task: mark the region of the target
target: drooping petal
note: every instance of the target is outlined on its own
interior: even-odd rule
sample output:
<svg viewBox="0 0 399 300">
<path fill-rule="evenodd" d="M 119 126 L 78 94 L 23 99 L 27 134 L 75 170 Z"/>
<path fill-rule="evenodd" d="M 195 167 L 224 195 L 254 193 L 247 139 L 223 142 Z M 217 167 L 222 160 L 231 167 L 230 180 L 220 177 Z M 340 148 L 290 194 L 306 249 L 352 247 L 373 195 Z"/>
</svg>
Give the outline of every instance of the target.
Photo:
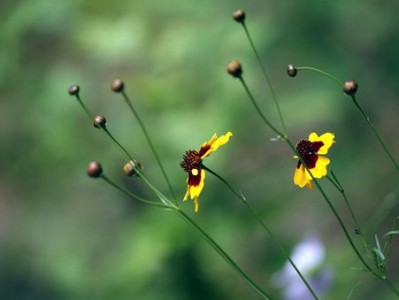
<svg viewBox="0 0 399 300">
<path fill-rule="evenodd" d="M 205 172 L 203 169 L 195 168 L 194 167 L 189 174 L 187 181 L 187 190 L 185 195 L 183 199 L 183 201 L 187 201 L 188 199 L 189 198 L 193 200 L 195 205 L 195 212 L 197 212 L 199 207 L 199 196 L 204 186 Z"/>
<path fill-rule="evenodd" d="M 320 136 L 319 136 L 314 132 L 309 135 L 309 141 L 312 142 L 322 142 L 323 144 L 323 146 L 318 149 L 317 154 L 319 154 L 324 155 L 328 153 L 329 148 L 333 145 L 335 141 L 334 140 L 335 137 L 334 134 L 328 132 L 323 134 Z"/>
<path fill-rule="evenodd" d="M 302 188 L 305 186 L 311 189 L 313 188 L 311 180 L 313 179 L 306 178 L 308 177 L 305 175 L 306 170 L 302 164 L 298 164 L 297 168 L 295 169 L 294 178 L 294 184 Z"/>
<path fill-rule="evenodd" d="M 218 139 L 216 134 L 213 135 L 211 139 L 203 144 L 202 145 L 200 150 L 199 151 L 200 156 L 202 159 L 208 156 L 215 151 L 220 147 L 228 142 L 233 133 L 230 132 L 225 133 L 227 134 L 220 136 Z"/>
</svg>

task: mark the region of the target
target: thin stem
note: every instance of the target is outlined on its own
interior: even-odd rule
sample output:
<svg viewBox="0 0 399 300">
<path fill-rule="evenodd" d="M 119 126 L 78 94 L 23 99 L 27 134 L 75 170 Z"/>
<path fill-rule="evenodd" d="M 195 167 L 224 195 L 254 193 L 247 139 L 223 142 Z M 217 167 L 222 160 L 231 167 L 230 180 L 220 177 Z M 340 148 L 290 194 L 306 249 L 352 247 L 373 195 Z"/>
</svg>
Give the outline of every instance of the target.
<svg viewBox="0 0 399 300">
<path fill-rule="evenodd" d="M 328 176 L 327 174 L 327 178 L 341 194 L 346 204 L 351 216 L 353 222 L 358 232 L 357 233 L 361 238 L 363 245 L 368 252 L 369 248 L 365 238 L 361 229 L 359 225 L 359 223 L 350 203 L 342 186 L 338 179 L 335 175 L 333 171 L 331 171 L 331 172 L 333 179 Z"/>
<path fill-rule="evenodd" d="M 247 27 L 244 21 L 241 23 L 243 27 L 248 40 L 255 55 L 264 77 L 265 78 L 268 85 L 278 113 L 283 129 L 284 132 L 287 136 L 287 130 L 281 110 L 279 105 L 277 99 L 273 86 L 260 57 L 260 56 L 255 46 L 251 36 Z"/>
<path fill-rule="evenodd" d="M 144 175 L 140 170 L 136 170 L 140 177 L 144 179 L 147 184 L 151 188 L 156 192 L 160 199 L 164 204 L 158 203 L 151 201 L 145 199 L 132 193 L 125 189 L 119 186 L 111 180 L 105 175 L 101 175 L 101 178 L 114 187 L 118 190 L 124 193 L 132 198 L 144 203 L 174 211 L 181 217 L 202 236 L 215 251 L 227 262 L 230 267 L 234 270 L 253 288 L 265 299 L 271 299 L 269 295 L 264 291 L 242 270 L 224 250 L 223 250 L 219 244 L 213 239 L 198 225 L 183 211 L 178 207 L 174 205 L 153 186 Z"/>
<path fill-rule="evenodd" d="M 279 248 L 285 257 L 291 265 L 295 270 L 307 288 L 314 298 L 314 299 L 318 299 L 316 294 L 301 272 L 291 258 L 281 243 L 273 233 L 269 227 L 263 221 L 255 210 L 241 193 L 237 191 L 222 177 L 218 174 L 212 170 L 203 165 L 202 164 L 202 168 L 210 173 L 216 177 L 220 180 L 238 197 L 247 207 L 269 236 L 273 241 Z"/>
<path fill-rule="evenodd" d="M 153 154 L 159 166 L 167 184 L 172 196 L 175 201 L 176 203 L 177 199 L 173 189 L 170 181 L 161 161 L 154 146 L 146 128 L 144 124 L 139 115 L 132 104 L 132 103 L 127 95 L 123 90 L 121 93 L 125 101 L 134 115 L 141 128 L 142 131 Z"/>
<path fill-rule="evenodd" d="M 334 76 L 329 73 L 326 72 L 319 69 L 312 67 L 304 66 L 302 67 L 297 67 L 297 70 L 308 70 L 317 72 L 324 75 L 328 77 L 334 81 L 341 87 L 342 87 L 343 83 L 338 79 Z"/>
<path fill-rule="evenodd" d="M 338 213 L 332 204 L 329 198 L 320 185 L 317 180 L 314 180 L 315 179 L 312 174 L 308 169 L 305 162 L 303 160 L 298 154 L 296 148 L 292 143 L 287 136 L 283 136 L 284 140 L 295 154 L 296 156 L 297 154 L 302 163 L 306 168 L 307 171 L 311 174 L 312 178 L 323 197 L 332 211 L 336 218 L 355 253 L 366 268 L 368 270 L 378 277 L 378 275 L 367 263 L 359 252 L 352 239 L 346 227 Z M 267 126 L 280 136 L 282 135 L 269 121 L 264 115 L 261 111 L 245 82 L 243 78 L 239 77 L 240 80 L 244 87 L 252 103 L 260 116 Z M 317 69 L 313 69 L 321 72 L 323 72 Z"/>
<path fill-rule="evenodd" d="M 132 156 L 128 153 L 128 152 L 115 138 L 108 130 L 104 124 L 103 126 L 99 126 L 98 128 L 104 131 L 116 146 L 121 153 L 129 159 L 127 160 L 133 160 Z M 92 119 L 93 121 L 94 117 L 93 114 L 92 114 L 81 99 L 79 95 L 77 93 L 76 97 L 79 103 L 91 121 Z"/>
<path fill-rule="evenodd" d="M 318 181 L 314 178 L 312 172 L 307 168 L 306 164 L 299 155 L 298 156 L 302 163 L 306 168 L 306 169 L 312 177 L 312 178 L 323 198 L 333 213 L 337 220 L 346 237 L 355 253 L 366 269 L 376 276 L 379 277 L 377 273 L 372 269 L 364 259 L 357 248 L 352 239 L 342 219 L 335 208 L 332 204 L 329 198 L 322 187 L 320 185 Z M 289 146 L 295 154 L 298 154 L 295 147 L 288 138 L 285 140 Z"/>
<path fill-rule="evenodd" d="M 109 184 L 118 190 L 135 199 L 143 203 L 158 207 L 169 209 L 173 209 L 175 207 L 173 207 L 159 203 L 153 201 L 147 200 L 121 187 L 114 182 L 106 176 L 105 175 L 101 175 L 101 178 L 107 182 Z"/>
<path fill-rule="evenodd" d="M 127 157 L 128 160 L 133 160 L 132 156 L 128 153 L 126 149 L 121 145 L 109 131 L 105 126 L 101 126 L 100 128 L 105 132 L 115 145 L 122 154 Z"/>
<path fill-rule="evenodd" d="M 385 152 L 388 156 L 393 164 L 394 164 L 395 168 L 399 171 L 399 166 L 398 164 L 389 150 L 385 144 L 383 140 L 377 130 L 374 126 L 370 119 L 366 114 L 357 101 L 354 95 L 351 96 L 353 102 L 364 118 L 368 124 L 374 134 Z"/>
<path fill-rule="evenodd" d="M 229 266 L 233 269 L 253 288 L 254 288 L 257 293 L 265 299 L 271 299 L 269 295 L 250 278 L 235 262 L 221 247 L 221 246 L 214 241 L 208 234 L 191 219 L 185 212 L 180 209 L 173 210 L 181 217 L 200 234 L 217 253 L 226 261 Z"/>
<path fill-rule="evenodd" d="M 396 161 L 384 142 L 379 133 L 370 120 L 369 116 L 366 115 L 366 114 L 357 101 L 355 97 L 355 95 L 351 95 L 352 100 L 356 107 L 359 111 L 368 124 L 381 146 L 391 161 L 397 170 L 399 171 L 399 165 L 397 161 Z M 297 70 L 309 70 L 317 72 L 322 74 L 330 78 L 334 81 L 341 87 L 344 86 L 342 82 L 332 75 L 326 72 L 316 68 L 312 67 L 297 67 Z"/>
<path fill-rule="evenodd" d="M 94 117 L 90 112 L 86 106 L 81 99 L 79 95 L 79 94 L 74 95 L 76 96 L 76 98 L 83 109 L 88 116 L 91 121 L 92 119 L 93 121 Z"/>
<path fill-rule="evenodd" d="M 287 138 L 286 137 L 286 135 L 282 133 L 275 127 L 271 124 L 271 123 L 262 112 L 255 100 L 243 77 L 239 77 L 239 79 L 243 86 L 246 92 L 255 108 L 258 113 L 262 119 L 278 136 Z"/>
<path fill-rule="evenodd" d="M 383 279 L 389 287 L 396 295 L 397 296 L 399 297 L 399 292 L 388 278 L 384 277 L 386 278 L 383 278 Z"/>
</svg>

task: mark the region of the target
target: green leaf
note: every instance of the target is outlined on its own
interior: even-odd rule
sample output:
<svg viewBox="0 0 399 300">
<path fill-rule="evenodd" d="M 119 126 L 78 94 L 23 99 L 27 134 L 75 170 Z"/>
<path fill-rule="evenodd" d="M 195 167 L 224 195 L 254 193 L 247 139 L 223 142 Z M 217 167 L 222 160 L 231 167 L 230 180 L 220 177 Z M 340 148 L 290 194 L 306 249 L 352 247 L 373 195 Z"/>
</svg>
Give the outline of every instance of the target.
<svg viewBox="0 0 399 300">
<path fill-rule="evenodd" d="M 399 230 L 392 230 L 394 231 L 389 231 L 386 233 L 385 234 L 383 237 L 385 238 L 389 236 L 395 235 L 399 235 Z"/>
</svg>

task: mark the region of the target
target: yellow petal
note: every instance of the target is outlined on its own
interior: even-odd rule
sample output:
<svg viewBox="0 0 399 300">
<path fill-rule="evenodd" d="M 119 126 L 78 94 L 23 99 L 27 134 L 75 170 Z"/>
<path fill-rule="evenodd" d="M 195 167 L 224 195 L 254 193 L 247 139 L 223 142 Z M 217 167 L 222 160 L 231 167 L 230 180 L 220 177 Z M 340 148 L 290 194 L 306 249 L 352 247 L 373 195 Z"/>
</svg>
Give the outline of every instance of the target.
<svg viewBox="0 0 399 300">
<path fill-rule="evenodd" d="M 314 178 L 321 178 L 327 175 L 327 166 L 330 162 L 330 159 L 324 156 L 318 156 L 318 158 L 315 167 L 310 170 Z M 312 179 L 311 174 L 310 176 L 309 172 L 306 172 L 306 177 L 310 180 Z"/>
<path fill-rule="evenodd" d="M 209 148 L 201 157 L 202 159 L 208 156 L 213 152 L 217 150 L 218 148 L 227 143 L 232 135 L 232 133 L 230 132 L 225 133 L 227 134 L 220 136 L 218 139 L 216 134 L 214 134 L 212 138 L 207 142 L 202 145 L 201 148 L 205 147 L 209 147 Z"/>
<path fill-rule="evenodd" d="M 194 201 L 194 211 L 197 212 L 199 208 L 199 196 L 201 193 L 204 186 L 205 172 L 203 169 L 201 169 L 200 182 L 197 186 L 191 185 L 188 184 L 186 193 L 183 199 L 183 201 L 187 201 L 188 199 L 189 198 Z M 198 172 L 197 168 L 196 170 L 195 168 L 196 172 Z"/>
<path fill-rule="evenodd" d="M 325 133 L 320 136 L 319 136 L 314 132 L 312 132 L 309 136 L 308 140 L 311 142 L 314 142 L 319 141 L 323 142 L 323 146 L 317 151 L 317 154 L 321 154 L 324 155 L 328 153 L 329 148 L 333 145 L 335 141 L 334 140 L 335 137 L 333 133 L 328 133 L 330 132 Z"/>
<path fill-rule="evenodd" d="M 300 167 L 295 169 L 294 178 L 294 184 L 302 188 L 307 185 L 308 189 L 310 184 L 310 190 L 311 188 L 311 177 L 309 180 L 305 174 L 306 169 L 305 169 L 302 164 Z"/>
</svg>

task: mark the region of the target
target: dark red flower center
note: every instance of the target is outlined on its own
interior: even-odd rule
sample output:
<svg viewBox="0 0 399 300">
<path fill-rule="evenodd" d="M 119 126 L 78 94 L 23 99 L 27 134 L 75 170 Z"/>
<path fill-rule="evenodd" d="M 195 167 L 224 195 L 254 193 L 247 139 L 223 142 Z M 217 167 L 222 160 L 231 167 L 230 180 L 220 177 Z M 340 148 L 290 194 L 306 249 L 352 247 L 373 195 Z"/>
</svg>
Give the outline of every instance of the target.
<svg viewBox="0 0 399 300">
<path fill-rule="evenodd" d="M 188 150 L 183 156 L 183 160 L 180 164 L 180 165 L 184 170 L 186 172 L 190 174 L 193 169 L 200 169 L 201 161 L 202 163 L 201 157 L 199 152 L 195 150 Z"/>
<path fill-rule="evenodd" d="M 318 158 L 317 153 L 319 150 L 324 144 L 324 143 L 320 141 L 312 142 L 306 140 L 302 140 L 296 145 L 296 149 L 301 159 L 305 162 L 306 166 L 310 169 L 314 168 L 316 164 Z M 301 165 L 301 161 L 298 161 L 297 167 L 298 169 Z"/>
</svg>

